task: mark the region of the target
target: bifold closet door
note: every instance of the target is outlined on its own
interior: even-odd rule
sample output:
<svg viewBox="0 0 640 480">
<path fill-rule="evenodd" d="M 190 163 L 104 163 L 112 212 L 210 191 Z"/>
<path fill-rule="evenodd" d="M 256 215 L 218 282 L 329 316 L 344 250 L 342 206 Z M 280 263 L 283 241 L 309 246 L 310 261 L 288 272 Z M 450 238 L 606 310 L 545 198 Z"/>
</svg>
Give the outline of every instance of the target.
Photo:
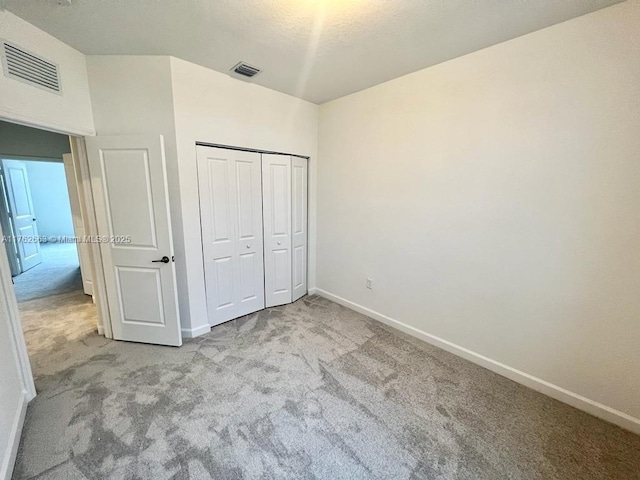
<svg viewBox="0 0 640 480">
<path fill-rule="evenodd" d="M 307 228 L 307 173 L 308 169 L 307 164 L 307 159 L 296 157 L 291 157 L 292 165 L 292 282 L 292 301 L 297 300 L 307 293 L 307 239 L 308 235 Z"/>
<path fill-rule="evenodd" d="M 204 263 L 208 313 L 210 324 L 215 325 L 265 308 L 261 174 L 261 157 L 259 153 L 201 146 L 197 146 L 197 154 Z"/>
<path fill-rule="evenodd" d="M 264 246 L 265 288 L 266 306 L 269 307 L 286 304 L 292 302 L 292 215 L 291 200 L 292 196 L 291 169 L 291 156 L 274 154 L 262 154 L 263 213 L 264 219 Z"/>
</svg>

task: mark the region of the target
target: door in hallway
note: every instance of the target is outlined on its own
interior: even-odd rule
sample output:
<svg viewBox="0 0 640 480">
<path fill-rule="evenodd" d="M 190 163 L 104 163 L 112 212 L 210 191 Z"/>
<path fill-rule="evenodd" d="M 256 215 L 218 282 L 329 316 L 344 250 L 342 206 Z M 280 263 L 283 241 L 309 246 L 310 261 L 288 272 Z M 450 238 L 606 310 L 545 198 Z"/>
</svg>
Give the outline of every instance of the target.
<svg viewBox="0 0 640 480">
<path fill-rule="evenodd" d="M 26 271 L 42 262 L 42 257 L 38 237 L 37 221 L 35 214 L 28 178 L 26 162 L 15 160 L 2 160 L 2 171 L 4 195 L 8 210 L 14 238 L 13 242 L 20 272 Z M 7 237 L 9 232 L 4 232 Z"/>
</svg>

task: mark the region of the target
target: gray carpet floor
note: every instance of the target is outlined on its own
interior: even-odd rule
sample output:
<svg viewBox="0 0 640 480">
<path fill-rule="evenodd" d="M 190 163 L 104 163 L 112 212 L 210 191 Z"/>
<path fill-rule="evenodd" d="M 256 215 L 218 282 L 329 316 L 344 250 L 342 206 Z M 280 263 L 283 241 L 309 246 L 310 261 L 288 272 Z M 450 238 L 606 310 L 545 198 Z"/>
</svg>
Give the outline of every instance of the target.
<svg viewBox="0 0 640 480">
<path fill-rule="evenodd" d="M 267 310 L 218 326 L 209 334 L 186 342 L 181 349 L 110 341 L 95 334 L 95 310 L 89 299 L 79 292 L 22 303 L 21 307 L 39 395 L 29 406 L 15 471 L 14 479 L 332 479 L 640 479 L 640 438 L 317 296 L 305 297 L 291 305 Z"/>
<path fill-rule="evenodd" d="M 43 262 L 13 278 L 16 295 L 19 302 L 83 289 L 76 244 L 71 243 L 42 243 L 40 246 Z"/>
</svg>

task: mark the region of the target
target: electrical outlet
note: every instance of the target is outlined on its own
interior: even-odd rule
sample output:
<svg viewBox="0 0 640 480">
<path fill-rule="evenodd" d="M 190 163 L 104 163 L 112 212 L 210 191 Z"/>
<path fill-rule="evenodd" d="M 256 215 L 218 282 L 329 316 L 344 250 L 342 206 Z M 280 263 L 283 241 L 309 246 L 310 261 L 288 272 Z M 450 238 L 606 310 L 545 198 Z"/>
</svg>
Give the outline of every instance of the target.
<svg viewBox="0 0 640 480">
<path fill-rule="evenodd" d="M 368 289 L 372 289 L 373 287 L 373 280 L 371 278 L 367 278 L 366 281 L 366 288 Z"/>
</svg>

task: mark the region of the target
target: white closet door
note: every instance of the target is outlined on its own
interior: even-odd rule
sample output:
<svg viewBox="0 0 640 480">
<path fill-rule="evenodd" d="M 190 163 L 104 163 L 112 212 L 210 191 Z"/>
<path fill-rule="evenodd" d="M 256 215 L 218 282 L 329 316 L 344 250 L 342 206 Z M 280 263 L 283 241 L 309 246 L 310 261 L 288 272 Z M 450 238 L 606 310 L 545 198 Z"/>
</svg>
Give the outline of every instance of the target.
<svg viewBox="0 0 640 480">
<path fill-rule="evenodd" d="M 296 157 L 292 157 L 292 284 L 292 301 L 295 301 L 307 293 L 307 200 L 307 159 Z"/>
<path fill-rule="evenodd" d="M 291 157 L 287 155 L 267 154 L 262 154 L 263 209 L 264 213 L 265 284 L 266 306 L 270 307 L 285 304 L 292 302 L 292 248 L 291 229 L 292 225 L 291 216 Z"/>
<path fill-rule="evenodd" d="M 198 146 L 197 151 L 202 233 L 206 289 L 209 323 L 215 325 L 265 308 L 262 221 L 261 171 L 260 154 L 256 153 L 210 147 Z"/>
</svg>

